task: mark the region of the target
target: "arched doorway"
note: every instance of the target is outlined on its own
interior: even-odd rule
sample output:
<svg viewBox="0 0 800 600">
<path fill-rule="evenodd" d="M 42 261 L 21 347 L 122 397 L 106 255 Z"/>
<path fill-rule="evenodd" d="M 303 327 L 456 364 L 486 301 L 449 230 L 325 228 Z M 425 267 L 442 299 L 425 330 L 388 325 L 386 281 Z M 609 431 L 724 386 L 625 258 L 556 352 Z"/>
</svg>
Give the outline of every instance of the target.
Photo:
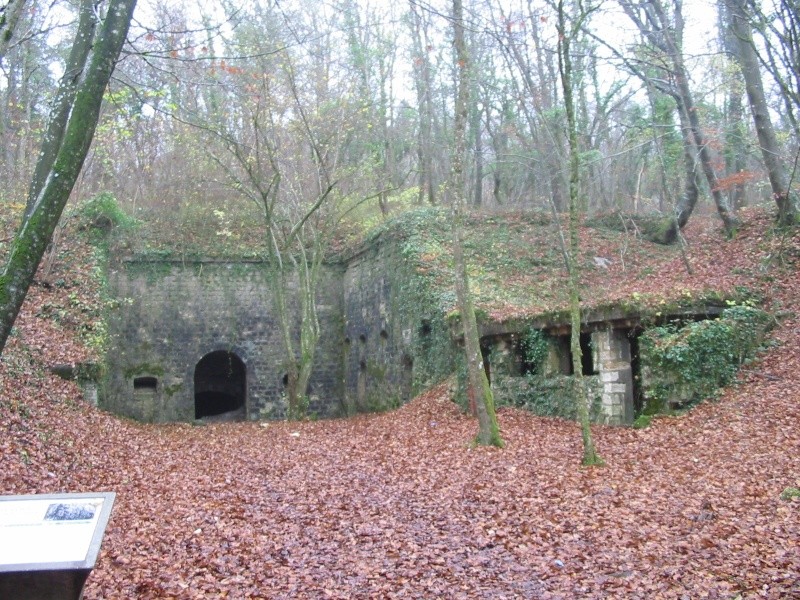
<svg viewBox="0 0 800 600">
<path fill-rule="evenodd" d="M 223 417 L 227 420 L 241 420 L 245 418 L 246 380 L 246 368 L 241 359 L 234 353 L 220 350 L 207 354 L 196 365 L 194 375 L 195 407 L 195 418 L 200 419 L 206 417 Z"/>
</svg>

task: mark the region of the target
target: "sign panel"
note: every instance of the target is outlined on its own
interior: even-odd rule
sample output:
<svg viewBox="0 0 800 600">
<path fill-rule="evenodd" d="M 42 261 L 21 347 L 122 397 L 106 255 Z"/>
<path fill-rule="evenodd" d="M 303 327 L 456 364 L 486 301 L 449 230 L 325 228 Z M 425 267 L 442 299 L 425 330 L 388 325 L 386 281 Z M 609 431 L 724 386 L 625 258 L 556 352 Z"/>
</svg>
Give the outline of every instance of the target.
<svg viewBox="0 0 800 600">
<path fill-rule="evenodd" d="M 94 566 L 115 497 L 113 492 L 101 493 L 16 496 L 0 496 L 0 572 L 40 570 L 77 569 L 90 569 Z"/>
</svg>

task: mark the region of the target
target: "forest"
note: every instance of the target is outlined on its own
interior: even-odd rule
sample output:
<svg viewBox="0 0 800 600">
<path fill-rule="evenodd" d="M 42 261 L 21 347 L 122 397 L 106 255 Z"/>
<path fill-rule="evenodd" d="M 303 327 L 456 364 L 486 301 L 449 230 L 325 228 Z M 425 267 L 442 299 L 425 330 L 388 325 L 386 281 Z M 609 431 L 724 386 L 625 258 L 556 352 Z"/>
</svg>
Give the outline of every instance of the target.
<svg viewBox="0 0 800 600">
<path fill-rule="evenodd" d="M 87 588 L 86 598 L 265 597 L 783 598 L 800 595 L 798 397 L 793 385 L 800 362 L 796 327 L 800 140 L 800 8 L 795 0 L 411 0 L 404 2 L 277 0 L 169 3 L 152 0 L 0 0 L 0 258 L 0 492 L 11 494 L 114 489 L 120 494 L 100 563 Z M 547 225 L 566 304 L 542 309 L 569 309 L 572 363 L 581 365 L 581 304 L 589 292 L 587 260 L 606 260 L 588 248 L 588 223 L 613 225 L 615 266 L 602 282 L 622 303 L 642 297 L 661 303 L 679 293 L 743 290 L 773 317 L 773 329 L 760 355 L 748 358 L 734 383 L 694 410 L 656 417 L 643 429 L 591 426 L 580 392 L 574 422 L 496 406 L 481 361 L 478 319 L 512 310 L 502 297 L 480 299 L 481 279 L 494 265 L 476 265 L 468 237 L 498 214 L 523 227 L 530 215 Z M 51 366 L 103 360 L 103 251 L 93 234 L 127 230 L 123 250 L 179 261 L 210 251 L 265 261 L 285 346 L 288 422 L 268 423 L 141 425 L 114 417 L 82 401 L 76 386 L 53 375 Z M 452 403 L 453 381 L 433 387 L 396 411 L 314 423 L 301 409 L 320 334 L 315 296 L 321 264 L 361 243 L 401 214 L 445 210 L 450 230 L 446 268 L 463 344 L 468 405 Z M 301 306 L 297 336 L 285 306 Z M 542 246 L 529 244 L 533 263 Z"/>
<path fill-rule="evenodd" d="M 76 198 L 109 191 L 135 216 L 180 218 L 190 226 L 209 220 L 227 237 L 224 219 L 196 215 L 215 209 L 231 220 L 259 205 L 272 179 L 281 178 L 276 208 L 285 219 L 333 185 L 323 208 L 324 216 L 375 207 L 384 215 L 396 206 L 449 202 L 458 61 L 454 55 L 451 8 L 446 2 L 371 3 L 352 0 L 317 3 L 292 2 L 139 4 L 105 96 L 92 145 L 75 189 Z M 580 194 L 584 210 L 671 214 L 709 197 L 722 212 L 769 200 L 773 194 L 762 150 L 780 162 L 786 189 L 793 180 L 798 134 L 798 14 L 792 0 L 699 2 L 659 1 L 552 2 L 466 1 L 463 18 L 469 62 L 466 126 L 465 194 L 470 206 L 493 210 L 535 209 L 565 213 L 568 203 L 568 129 L 557 40 L 569 37 L 575 122 L 582 171 Z M 13 0 L 4 8 L 0 113 L 4 202 L 20 202 L 26 197 L 60 79 L 75 76 L 66 70 L 79 6 Z M 760 133 L 768 122 L 775 146 L 767 149 Z M 558 11 L 562 11 L 568 31 L 559 34 Z"/>
</svg>

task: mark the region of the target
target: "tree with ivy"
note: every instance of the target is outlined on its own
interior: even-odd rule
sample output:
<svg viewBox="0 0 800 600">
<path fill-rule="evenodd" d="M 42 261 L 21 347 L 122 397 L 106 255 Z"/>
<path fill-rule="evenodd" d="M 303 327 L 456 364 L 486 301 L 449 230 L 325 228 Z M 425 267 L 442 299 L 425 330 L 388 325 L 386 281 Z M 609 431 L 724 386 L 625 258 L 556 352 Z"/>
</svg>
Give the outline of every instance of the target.
<svg viewBox="0 0 800 600">
<path fill-rule="evenodd" d="M 10 47 L 14 38 L 16 27 L 24 11 L 26 4 L 26 0 L 7 0 L 4 5 L 0 5 L 0 62 Z"/>
<path fill-rule="evenodd" d="M 104 94 L 127 36 L 136 0 L 110 0 L 106 3 L 84 0 L 79 4 L 79 17 L 68 65 L 60 89 L 70 88 L 67 96 L 57 94 L 51 117 L 52 125 L 47 128 L 43 137 L 38 161 L 23 218 L 12 242 L 0 279 L 0 353 L 4 348 L 25 297 L 79 175 L 91 144 L 99 117 Z"/>
<path fill-rule="evenodd" d="M 557 13 L 558 43 L 557 48 L 559 72 L 563 91 L 566 117 L 569 155 L 569 245 L 563 249 L 568 273 L 570 323 L 571 329 L 570 346 L 573 363 L 576 367 L 574 375 L 578 419 L 581 426 L 583 445 L 583 465 L 603 465 L 603 460 L 597 453 L 592 437 L 589 418 L 588 395 L 580 366 L 582 362 L 582 352 L 580 344 L 581 317 L 580 310 L 578 253 L 579 249 L 579 231 L 580 155 L 573 89 L 573 75 L 571 51 L 571 42 L 581 30 L 583 24 L 593 9 L 581 0 L 570 2 L 575 15 L 568 15 L 569 7 L 565 6 L 565 0 L 559 0 L 557 4 Z"/>
<path fill-rule="evenodd" d="M 467 366 L 467 394 L 477 413 L 479 424 L 479 432 L 476 440 L 478 444 L 502 447 L 504 443 L 501 437 L 495 412 L 494 399 L 484 368 L 477 323 L 464 253 L 464 224 L 466 216 L 466 197 L 464 168 L 466 151 L 466 134 L 468 114 L 470 65 L 464 32 L 463 6 L 461 0 L 453 0 L 453 17 L 454 41 L 457 75 L 457 92 L 455 108 L 454 145 L 451 176 L 453 193 L 451 201 L 452 230 L 456 296 L 463 329 L 465 358 Z"/>
</svg>

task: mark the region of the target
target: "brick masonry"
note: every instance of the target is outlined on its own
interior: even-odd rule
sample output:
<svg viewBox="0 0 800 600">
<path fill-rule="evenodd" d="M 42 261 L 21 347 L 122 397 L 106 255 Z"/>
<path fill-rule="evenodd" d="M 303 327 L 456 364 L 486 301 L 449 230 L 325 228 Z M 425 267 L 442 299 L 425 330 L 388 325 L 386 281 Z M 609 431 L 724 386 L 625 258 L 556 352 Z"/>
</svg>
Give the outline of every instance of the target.
<svg viewBox="0 0 800 600">
<path fill-rule="evenodd" d="M 628 424 L 632 422 L 634 417 L 633 390 L 633 382 L 630 344 L 626 331 L 618 329 L 605 329 L 591 333 L 594 363 L 599 373 L 602 390 L 601 394 L 602 402 L 601 414 L 606 423 L 615 425 Z"/>
<path fill-rule="evenodd" d="M 197 262 L 193 263 L 143 263 L 129 262 L 112 266 L 109 277 L 110 291 L 118 306 L 109 316 L 109 343 L 107 376 L 101 405 L 113 412 L 148 422 L 191 421 L 195 414 L 194 385 L 195 367 L 204 356 L 216 351 L 230 352 L 244 363 L 246 372 L 246 418 L 251 419 L 277 419 L 285 417 L 286 405 L 283 397 L 285 353 L 264 266 L 258 263 Z M 324 270 L 317 297 L 322 335 L 310 384 L 310 412 L 322 416 L 334 416 L 343 412 L 342 313 L 342 269 L 329 267 Z M 155 387 L 135 387 L 134 381 L 156 380 Z M 289 308 L 297 320 L 296 301 Z"/>
</svg>

